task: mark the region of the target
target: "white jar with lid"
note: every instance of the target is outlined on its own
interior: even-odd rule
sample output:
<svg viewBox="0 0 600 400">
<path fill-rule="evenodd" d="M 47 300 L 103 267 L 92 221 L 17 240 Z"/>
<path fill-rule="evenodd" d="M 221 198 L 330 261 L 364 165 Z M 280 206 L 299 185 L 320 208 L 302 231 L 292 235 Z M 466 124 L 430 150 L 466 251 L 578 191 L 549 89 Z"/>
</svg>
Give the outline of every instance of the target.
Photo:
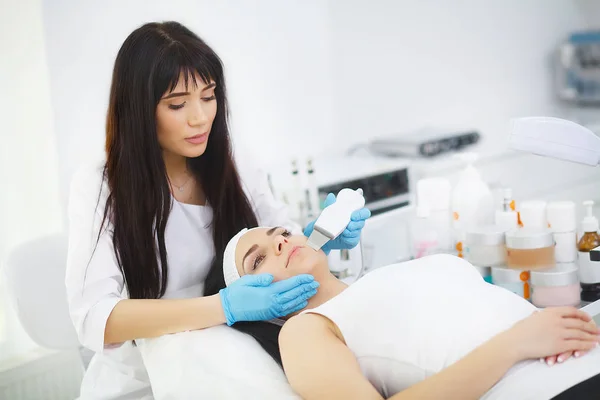
<svg viewBox="0 0 600 400">
<path fill-rule="evenodd" d="M 578 275 L 578 267 L 574 264 L 557 264 L 557 266 L 548 270 L 532 271 L 530 277 L 532 289 L 532 302 L 535 306 L 540 307 L 577 306 L 581 303 L 581 292 Z"/>
<path fill-rule="evenodd" d="M 465 240 L 465 258 L 471 263 L 476 266 L 483 267 L 491 267 L 499 265 L 504 265 L 506 261 L 505 234 L 504 228 L 494 225 L 485 225 L 467 230 Z"/>
</svg>

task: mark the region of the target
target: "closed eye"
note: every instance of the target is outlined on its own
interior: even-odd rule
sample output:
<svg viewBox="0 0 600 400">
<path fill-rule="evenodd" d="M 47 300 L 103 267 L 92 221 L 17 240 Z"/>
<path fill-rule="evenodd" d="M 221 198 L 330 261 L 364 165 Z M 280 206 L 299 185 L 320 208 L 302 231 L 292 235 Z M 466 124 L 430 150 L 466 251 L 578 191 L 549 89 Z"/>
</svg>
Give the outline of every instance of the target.
<svg viewBox="0 0 600 400">
<path fill-rule="evenodd" d="M 257 269 L 266 257 L 264 254 L 259 254 L 254 260 L 252 264 L 252 269 L 253 271 Z"/>
<path fill-rule="evenodd" d="M 169 108 L 173 110 L 177 110 L 183 108 L 186 103 L 185 100 L 183 103 L 179 104 L 171 104 L 170 103 Z"/>
</svg>

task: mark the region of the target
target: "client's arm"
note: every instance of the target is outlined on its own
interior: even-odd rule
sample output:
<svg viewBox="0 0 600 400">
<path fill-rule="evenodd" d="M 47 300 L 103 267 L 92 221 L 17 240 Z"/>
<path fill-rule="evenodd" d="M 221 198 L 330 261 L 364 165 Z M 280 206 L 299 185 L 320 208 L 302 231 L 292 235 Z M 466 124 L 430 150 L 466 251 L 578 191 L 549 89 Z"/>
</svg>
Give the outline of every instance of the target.
<svg viewBox="0 0 600 400">
<path fill-rule="evenodd" d="M 454 364 L 435 375 L 390 398 L 395 400 L 410 399 L 424 400 L 445 398 L 478 399 L 498 381 L 517 362 L 526 359 L 537 358 L 570 350 L 592 349 L 598 341 L 598 331 L 586 314 L 573 308 L 558 308 L 536 313 L 485 343 Z M 289 381 L 296 392 L 304 399 L 383 399 L 363 375 L 355 358 L 350 350 L 336 334 L 332 323 L 317 315 L 305 314 L 293 318 L 284 326 L 280 335 L 280 344 L 284 368 Z"/>
</svg>

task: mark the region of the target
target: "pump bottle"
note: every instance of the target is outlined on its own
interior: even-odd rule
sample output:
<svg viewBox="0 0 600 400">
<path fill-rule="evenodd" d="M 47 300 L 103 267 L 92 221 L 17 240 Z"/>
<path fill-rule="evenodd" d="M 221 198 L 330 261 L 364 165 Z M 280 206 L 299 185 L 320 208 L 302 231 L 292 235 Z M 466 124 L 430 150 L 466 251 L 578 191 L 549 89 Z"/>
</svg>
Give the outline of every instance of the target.
<svg viewBox="0 0 600 400">
<path fill-rule="evenodd" d="M 586 214 L 582 222 L 582 228 L 584 233 L 577 245 L 578 251 L 579 275 L 582 291 L 581 296 L 583 301 L 595 301 L 600 299 L 600 263 L 590 261 L 590 251 L 599 246 L 600 246 L 600 235 L 598 234 L 599 224 L 598 220 L 593 214 L 592 208 L 594 204 L 592 200 L 583 202 Z"/>
</svg>

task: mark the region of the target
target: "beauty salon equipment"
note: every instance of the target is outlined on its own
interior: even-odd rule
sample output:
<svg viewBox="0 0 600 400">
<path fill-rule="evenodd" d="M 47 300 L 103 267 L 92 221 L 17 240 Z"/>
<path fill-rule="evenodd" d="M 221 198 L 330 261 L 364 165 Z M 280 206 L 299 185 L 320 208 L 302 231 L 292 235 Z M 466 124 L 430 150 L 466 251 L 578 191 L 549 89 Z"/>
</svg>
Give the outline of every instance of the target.
<svg viewBox="0 0 600 400">
<path fill-rule="evenodd" d="M 531 271 L 530 277 L 532 292 L 531 300 L 534 305 L 541 308 L 546 307 L 571 306 L 578 306 L 581 302 L 580 289 L 578 275 L 578 270 L 576 264 L 559 264 L 555 267 L 547 270 L 535 271 Z"/>
<path fill-rule="evenodd" d="M 600 138 L 589 129 L 571 121 L 550 117 L 525 117 L 511 120 L 509 146 L 513 149 L 554 158 L 593 166 L 597 166 L 600 162 Z"/>
<path fill-rule="evenodd" d="M 522 228 L 523 229 L 514 230 L 506 233 L 507 261 L 507 266 L 511 268 L 531 270 L 552 268 L 555 264 L 555 245 L 552 233 L 549 229 L 544 229 Z"/>
<path fill-rule="evenodd" d="M 555 67 L 556 89 L 560 98 L 574 103 L 596 105 L 600 104 L 600 65 L 599 61 L 600 53 L 600 32 L 596 30 L 584 31 L 571 33 L 566 41 L 561 44 L 554 59 Z"/>
<path fill-rule="evenodd" d="M 351 220 L 351 214 L 356 211 L 364 207 L 365 203 L 362 189 L 353 190 L 345 188 L 340 191 L 336 197 L 336 202 L 323 210 L 314 225 L 314 229 L 307 241 L 307 245 L 315 250 L 319 250 L 325 243 L 338 237 L 344 230 Z"/>
<path fill-rule="evenodd" d="M 371 151 L 388 156 L 431 157 L 446 153 L 460 150 L 477 143 L 480 139 L 480 135 L 477 131 L 469 130 L 454 132 L 445 131 L 437 129 L 425 128 L 409 133 L 373 139 L 369 146 Z"/>
</svg>

